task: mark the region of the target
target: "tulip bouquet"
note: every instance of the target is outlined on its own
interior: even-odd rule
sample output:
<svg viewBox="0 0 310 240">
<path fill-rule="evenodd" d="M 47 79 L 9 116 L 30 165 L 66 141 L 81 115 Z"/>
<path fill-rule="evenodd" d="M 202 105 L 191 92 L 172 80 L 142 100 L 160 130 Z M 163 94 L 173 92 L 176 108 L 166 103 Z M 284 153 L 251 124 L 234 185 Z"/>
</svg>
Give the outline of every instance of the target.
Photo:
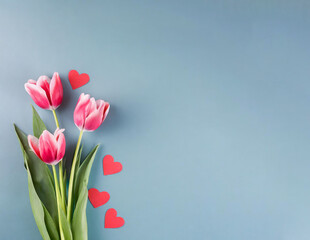
<svg viewBox="0 0 310 240">
<path fill-rule="evenodd" d="M 93 148 L 82 162 L 81 157 L 82 150 L 81 143 L 82 137 L 84 132 L 96 130 L 104 121 L 109 111 L 110 106 L 109 103 L 102 100 L 96 100 L 87 94 L 82 93 L 74 110 L 74 122 L 80 132 L 73 158 L 71 167 L 70 176 L 64 168 L 63 160 L 65 155 L 66 143 L 64 129 L 60 128 L 56 113 L 56 110 L 62 102 L 63 96 L 63 87 L 58 73 L 55 72 L 51 80 L 46 76 L 41 76 L 37 81 L 33 80 L 29 80 L 25 85 L 26 90 L 36 104 L 41 108 L 46 109 L 51 111 L 55 120 L 56 130 L 51 134 L 33 106 L 33 135 L 26 136 L 14 123 L 15 130 L 20 143 L 24 159 L 24 164 L 27 171 L 30 202 L 36 223 L 43 239 L 62 240 L 85 240 L 88 238 L 87 229 L 86 209 L 88 194 L 87 186 L 92 164 L 99 146 L 98 145 Z"/>
</svg>

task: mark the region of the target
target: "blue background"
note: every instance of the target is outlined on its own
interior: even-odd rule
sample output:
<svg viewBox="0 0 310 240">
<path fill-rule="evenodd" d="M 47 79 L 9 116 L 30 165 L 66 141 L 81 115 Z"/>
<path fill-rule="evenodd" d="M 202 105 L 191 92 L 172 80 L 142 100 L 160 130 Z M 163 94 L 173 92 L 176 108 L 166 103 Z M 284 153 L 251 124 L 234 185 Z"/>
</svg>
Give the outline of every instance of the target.
<svg viewBox="0 0 310 240">
<path fill-rule="evenodd" d="M 103 143 L 93 166 L 89 186 L 110 192 L 111 199 L 105 206 L 95 209 L 88 203 L 89 238 L 110 240 L 184 240 L 193 239 L 228 240 L 305 240 L 310 238 L 310 158 L 309 154 L 310 132 L 310 47 L 310 1 L 242 0 L 182 1 L 6 1 L 0 0 L 1 133 L 0 142 L 1 153 L 0 184 L 0 225 L 1 239 L 40 239 L 29 203 L 26 171 L 24 170 L 22 156 L 13 128 L 13 121 L 27 133 L 31 133 L 31 100 L 22 86 L 28 79 L 59 72 L 63 82 L 65 99 L 58 111 L 61 126 L 65 128 L 68 145 L 68 156 L 71 156 L 78 134 L 72 118 L 74 107 L 80 93 L 84 92 L 111 102 L 111 110 L 104 124 L 95 132 L 84 134 L 85 155 L 96 143 Z M 123 172 L 112 176 L 102 176 L 102 157 L 110 153 L 123 164 Z M 104 216 L 107 209 L 113 207 L 127 222 L 121 229 L 104 229 Z M 70 87 L 67 76 L 70 69 L 88 73 L 91 79 L 88 85 L 73 91 Z M 37 109 L 51 130 L 55 128 L 51 112 Z"/>
</svg>

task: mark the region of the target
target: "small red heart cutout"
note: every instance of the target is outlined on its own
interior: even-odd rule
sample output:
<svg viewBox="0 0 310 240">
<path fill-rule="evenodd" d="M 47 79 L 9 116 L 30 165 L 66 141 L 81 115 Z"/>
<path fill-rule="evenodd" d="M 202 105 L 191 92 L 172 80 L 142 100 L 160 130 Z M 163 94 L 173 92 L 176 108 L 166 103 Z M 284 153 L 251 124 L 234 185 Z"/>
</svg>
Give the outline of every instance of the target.
<svg viewBox="0 0 310 240">
<path fill-rule="evenodd" d="M 114 158 L 110 155 L 106 155 L 103 159 L 103 169 L 104 175 L 109 175 L 117 173 L 121 171 L 122 169 L 122 164 L 119 162 L 114 162 Z"/>
<path fill-rule="evenodd" d="M 117 217 L 117 211 L 115 209 L 111 208 L 107 210 L 105 217 L 105 228 L 118 228 L 123 226 L 125 222 L 123 218 L 121 217 Z"/>
<path fill-rule="evenodd" d="M 88 190 L 88 197 L 90 201 L 94 208 L 100 207 L 101 206 L 108 202 L 110 198 L 110 196 L 108 192 L 98 192 L 100 191 L 94 188 L 92 188 Z"/>
<path fill-rule="evenodd" d="M 85 73 L 79 74 L 78 71 L 74 70 L 71 70 L 68 75 L 69 80 L 72 87 L 72 89 L 76 89 L 83 86 L 84 85 L 89 82 L 89 75 Z"/>
</svg>

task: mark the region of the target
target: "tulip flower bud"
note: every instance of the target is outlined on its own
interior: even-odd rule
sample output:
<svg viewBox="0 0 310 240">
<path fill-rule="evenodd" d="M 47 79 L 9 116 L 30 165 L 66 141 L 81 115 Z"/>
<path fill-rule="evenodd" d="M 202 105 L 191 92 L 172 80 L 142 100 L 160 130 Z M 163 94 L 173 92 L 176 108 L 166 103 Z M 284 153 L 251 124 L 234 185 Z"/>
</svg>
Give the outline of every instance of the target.
<svg viewBox="0 0 310 240">
<path fill-rule="evenodd" d="M 25 88 L 27 92 L 38 106 L 44 109 L 54 110 L 57 109 L 62 102 L 63 96 L 63 89 L 61 81 L 58 73 L 56 71 L 53 75 L 52 79 L 50 79 L 46 76 L 40 76 L 37 81 L 31 79 L 26 83 L 25 84 Z"/>
<path fill-rule="evenodd" d="M 76 125 L 80 130 L 93 131 L 95 130 L 102 124 L 106 117 L 109 111 L 110 107 L 109 103 L 102 100 L 97 100 L 97 102 L 94 98 L 90 98 L 90 95 L 82 93 L 80 96 L 74 112 L 74 121 Z"/>
<path fill-rule="evenodd" d="M 64 129 L 59 129 L 57 128 L 53 134 L 46 130 L 44 130 L 39 139 L 31 135 L 28 135 L 28 143 L 30 147 L 37 157 L 40 159 L 44 162 L 50 165 L 56 165 L 64 157 L 66 145 L 65 137 L 63 133 Z"/>
</svg>

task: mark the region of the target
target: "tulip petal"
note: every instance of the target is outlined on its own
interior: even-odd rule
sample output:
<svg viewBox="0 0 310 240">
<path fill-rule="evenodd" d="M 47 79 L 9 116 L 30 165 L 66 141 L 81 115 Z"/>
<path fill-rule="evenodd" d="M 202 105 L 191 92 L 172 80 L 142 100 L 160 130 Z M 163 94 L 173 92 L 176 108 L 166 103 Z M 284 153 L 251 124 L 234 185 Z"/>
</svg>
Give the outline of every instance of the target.
<svg viewBox="0 0 310 240">
<path fill-rule="evenodd" d="M 38 139 L 35 137 L 31 135 L 28 135 L 28 143 L 30 147 L 37 157 L 41 159 L 39 147 L 39 139 Z"/>
<path fill-rule="evenodd" d="M 84 129 L 88 131 L 93 131 L 95 130 L 101 125 L 102 121 L 102 116 L 98 110 L 95 110 L 86 118 L 85 123 Z"/>
<path fill-rule="evenodd" d="M 61 103 L 62 103 L 63 97 L 63 87 L 61 81 L 61 80 L 58 73 L 56 72 L 55 72 L 50 83 L 50 90 L 51 102 L 54 109 L 58 108 Z"/>
<path fill-rule="evenodd" d="M 105 102 L 104 113 L 103 117 L 103 121 L 104 121 L 108 114 L 110 109 L 110 104 L 107 102 Z"/>
<path fill-rule="evenodd" d="M 60 162 L 61 158 L 60 160 L 55 160 L 47 164 L 52 165 L 56 165 Z"/>
<path fill-rule="evenodd" d="M 97 100 L 96 102 L 98 110 L 99 110 L 102 117 L 102 122 L 103 122 L 108 114 L 110 108 L 110 104 L 109 103 L 102 100 Z"/>
<path fill-rule="evenodd" d="M 80 130 L 83 129 L 85 123 L 86 113 L 86 109 L 90 101 L 89 97 L 90 97 L 87 93 L 86 96 L 83 92 L 80 96 L 77 104 L 74 111 L 74 121 L 76 125 Z"/>
<path fill-rule="evenodd" d="M 96 103 L 96 108 L 86 117 L 84 129 L 88 131 L 93 131 L 97 129 L 102 123 L 107 115 L 109 110 L 109 103 L 106 102 L 102 100 L 98 100 L 94 103 Z"/>
<path fill-rule="evenodd" d="M 45 129 L 46 133 L 44 136 L 45 140 L 50 144 L 51 149 L 53 149 L 55 153 L 56 156 L 57 142 L 55 135 L 46 130 Z M 58 127 L 55 131 L 56 132 L 63 131 L 65 130 L 59 130 Z"/>
<path fill-rule="evenodd" d="M 50 86 L 50 80 L 51 82 L 50 78 L 44 75 L 39 77 L 37 82 L 36 85 L 43 89 L 45 92 L 51 106 Z"/>
<path fill-rule="evenodd" d="M 55 134 L 53 134 L 56 140 L 57 142 L 58 140 L 58 139 L 61 133 L 62 133 L 66 130 L 65 129 L 61 129 L 57 128 L 54 133 Z"/>
<path fill-rule="evenodd" d="M 54 135 L 56 139 L 57 143 L 57 154 L 56 159 L 59 160 L 60 160 L 64 157 L 66 145 L 65 137 L 63 133 L 64 129 L 60 129 L 62 130 L 56 130 Z"/>
<path fill-rule="evenodd" d="M 105 101 L 104 100 L 99 99 L 97 100 L 96 101 L 96 109 L 100 109 L 103 105 L 104 107 Z"/>
<path fill-rule="evenodd" d="M 92 99 L 91 97 L 88 105 L 86 109 L 86 117 L 91 114 L 91 113 L 97 109 L 96 105 L 96 101 L 92 96 Z"/>
<path fill-rule="evenodd" d="M 53 135 L 49 132 L 46 130 L 44 130 L 39 140 L 39 147 L 41 156 L 41 160 L 48 164 L 50 164 L 56 160 L 57 150 L 57 144 L 54 135 Z"/>
<path fill-rule="evenodd" d="M 32 79 L 30 79 L 29 78 L 28 83 L 33 84 L 37 85 L 36 84 L 36 81 Z"/>
<path fill-rule="evenodd" d="M 48 109 L 50 108 L 50 104 L 46 94 L 44 90 L 40 87 L 32 83 L 28 82 L 29 83 L 25 83 L 25 88 L 27 92 L 31 97 L 36 104 L 40 107 L 44 109 Z"/>
</svg>

